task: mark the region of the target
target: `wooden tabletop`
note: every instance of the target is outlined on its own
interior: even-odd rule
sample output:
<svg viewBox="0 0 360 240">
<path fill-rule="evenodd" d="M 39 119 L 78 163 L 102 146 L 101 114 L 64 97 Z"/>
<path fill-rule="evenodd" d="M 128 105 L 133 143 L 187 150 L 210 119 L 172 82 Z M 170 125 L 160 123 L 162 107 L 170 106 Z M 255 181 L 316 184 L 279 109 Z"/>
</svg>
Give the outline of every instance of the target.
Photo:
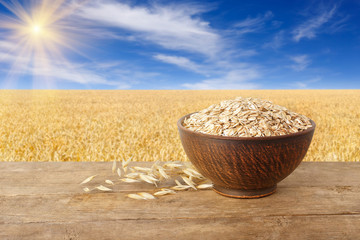
<svg viewBox="0 0 360 240">
<path fill-rule="evenodd" d="M 150 184 L 116 184 L 113 192 L 97 192 L 85 193 L 79 183 L 91 175 L 98 174 L 91 184 L 103 184 L 105 179 L 117 179 L 111 172 L 111 163 L 67 162 L 24 162 L 18 163 L 0 162 L 0 239 L 169 239 L 173 240 L 178 239 L 360 239 L 360 163 L 302 163 L 290 176 L 278 184 L 278 189 L 276 193 L 268 197 L 257 199 L 235 199 L 223 197 L 210 190 L 197 191 L 192 190 L 162 197 L 155 200 L 134 200 L 126 197 L 127 193 L 154 189 Z"/>
</svg>

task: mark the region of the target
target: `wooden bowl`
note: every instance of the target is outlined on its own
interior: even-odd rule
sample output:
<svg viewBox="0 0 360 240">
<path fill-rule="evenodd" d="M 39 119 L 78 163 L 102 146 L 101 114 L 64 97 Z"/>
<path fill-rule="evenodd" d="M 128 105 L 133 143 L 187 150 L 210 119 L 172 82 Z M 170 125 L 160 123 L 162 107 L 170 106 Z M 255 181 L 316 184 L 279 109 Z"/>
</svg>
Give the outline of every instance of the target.
<svg viewBox="0 0 360 240">
<path fill-rule="evenodd" d="M 268 196 L 276 191 L 277 183 L 284 179 L 295 170 L 305 156 L 311 142 L 315 128 L 315 123 L 311 120 L 312 127 L 300 132 L 281 136 L 259 137 L 229 137 L 198 133 L 188 129 L 183 126 L 183 120 L 192 114 L 188 114 L 178 120 L 177 124 L 182 144 L 185 151 L 189 159 L 198 170 L 202 174 L 213 182 L 213 190 L 218 193 L 225 196 L 239 198 L 256 198 Z"/>
</svg>

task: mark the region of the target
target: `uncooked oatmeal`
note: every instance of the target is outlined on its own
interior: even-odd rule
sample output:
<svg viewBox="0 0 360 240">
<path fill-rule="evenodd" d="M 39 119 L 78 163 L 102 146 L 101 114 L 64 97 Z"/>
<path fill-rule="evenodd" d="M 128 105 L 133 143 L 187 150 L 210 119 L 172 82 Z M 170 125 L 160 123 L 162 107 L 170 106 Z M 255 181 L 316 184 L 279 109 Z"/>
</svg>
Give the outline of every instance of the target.
<svg viewBox="0 0 360 240">
<path fill-rule="evenodd" d="M 254 137 L 277 136 L 300 132 L 312 126 L 309 118 L 303 115 L 291 111 L 284 107 L 274 104 L 270 101 L 254 98 L 245 98 L 239 97 L 233 100 L 226 100 L 210 106 L 209 107 L 191 115 L 183 121 L 183 126 L 193 131 L 207 134 L 223 136 L 244 137 Z"/>
</svg>

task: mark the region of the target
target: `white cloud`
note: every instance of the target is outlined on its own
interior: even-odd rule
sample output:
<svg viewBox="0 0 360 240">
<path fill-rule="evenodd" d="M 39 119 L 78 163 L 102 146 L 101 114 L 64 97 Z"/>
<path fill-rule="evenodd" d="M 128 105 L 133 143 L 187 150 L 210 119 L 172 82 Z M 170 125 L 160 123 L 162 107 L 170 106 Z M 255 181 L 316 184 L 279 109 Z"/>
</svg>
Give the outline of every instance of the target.
<svg viewBox="0 0 360 240">
<path fill-rule="evenodd" d="M 24 64 L 24 63 L 26 59 L 21 59 L 21 57 L 15 55 L 10 53 L 10 52 L 18 47 L 14 42 L 3 40 L 0 39 L 0 62 L 3 63 L 9 63 L 17 61 L 18 64 Z"/>
<path fill-rule="evenodd" d="M 274 35 L 273 39 L 271 41 L 264 44 L 263 47 L 268 48 L 277 49 L 283 46 L 284 44 L 285 39 L 284 38 L 285 32 L 282 30 Z"/>
<path fill-rule="evenodd" d="M 318 30 L 333 17 L 337 9 L 336 5 L 330 9 L 326 9 L 322 10 L 320 14 L 314 17 L 310 18 L 302 24 L 295 28 L 292 33 L 293 35 L 293 40 L 297 42 L 298 42 L 303 38 L 311 39 L 316 37 L 317 33 Z"/>
<path fill-rule="evenodd" d="M 7 41 L 0 40 L 0 71 L 7 75 L 1 82 L 1 88 L 16 87 L 17 80 L 25 76 L 32 76 L 34 80 L 33 87 L 38 88 L 56 88 L 56 83 L 68 82 L 75 83 L 90 87 L 98 85 L 109 86 L 116 89 L 128 89 L 141 82 L 152 78 L 159 74 L 152 72 L 143 72 L 142 70 L 121 61 L 103 62 L 89 62 L 80 64 L 72 61 L 63 61 L 42 57 L 38 57 L 17 55 L 17 52 L 8 52 L 8 47 L 13 47 L 17 45 Z"/>
<path fill-rule="evenodd" d="M 5 52 L 3 46 L 12 45 L 10 42 L 8 45 L 6 41 L 0 41 L 0 62 L 12 66 L 10 70 L 7 67 L 6 71 L 9 77 L 14 77 L 22 75 L 33 75 L 37 77 L 42 77 L 47 78 L 58 79 L 85 84 L 107 84 L 112 85 L 113 83 L 108 81 L 94 72 L 82 69 L 81 65 L 63 63 L 45 58 L 39 58 L 39 56 L 36 60 L 31 56 L 26 56 L 16 55 L 13 53 Z M 42 66 L 36 66 L 37 61 L 43 63 Z"/>
<path fill-rule="evenodd" d="M 154 78 L 160 74 L 153 72 L 144 72 L 141 70 L 128 65 L 124 65 L 120 62 L 114 61 L 116 62 L 92 62 L 84 64 L 77 64 L 73 62 L 69 65 L 56 62 L 52 63 L 46 67 L 40 67 L 36 68 L 28 67 L 27 74 L 33 74 L 35 77 L 39 77 L 45 83 L 47 79 L 55 83 L 68 82 L 77 83 L 89 87 L 102 85 L 103 86 L 108 86 L 115 89 L 129 89 L 137 85 L 143 81 Z"/>
<path fill-rule="evenodd" d="M 53 65 L 53 64 L 47 67 L 31 68 L 35 76 L 41 77 L 44 79 L 50 78 L 59 81 L 65 81 L 77 83 L 87 85 L 95 85 L 93 84 L 100 85 L 98 84 L 106 85 L 115 86 L 119 84 L 118 82 L 114 81 L 110 81 L 105 77 L 100 74 L 94 72 L 90 70 L 77 67 L 66 67 L 62 65 Z"/>
<path fill-rule="evenodd" d="M 187 5 L 183 4 L 173 5 L 152 5 L 148 7 L 144 6 L 133 6 L 118 2 L 112 1 L 96 1 L 95 3 L 89 4 L 82 7 L 78 15 L 86 19 L 91 20 L 105 26 L 116 27 L 134 32 L 138 40 L 140 39 L 154 43 L 168 49 L 183 50 L 199 53 L 209 56 L 213 56 L 222 49 L 222 44 L 221 37 L 210 27 L 208 22 L 201 20 L 197 15 L 205 10 L 204 8 L 196 5 Z"/>
<path fill-rule="evenodd" d="M 273 28 L 278 28 L 284 23 L 282 22 L 277 20 L 273 20 L 272 22 L 271 20 L 271 24 Z"/>
<path fill-rule="evenodd" d="M 345 29 L 347 23 L 346 22 L 351 18 L 349 17 L 351 16 L 347 15 L 341 18 L 336 21 L 334 21 L 331 25 L 327 27 L 326 32 L 333 34 L 341 31 Z"/>
<path fill-rule="evenodd" d="M 307 87 L 307 84 L 303 82 L 298 81 L 294 83 L 294 87 L 295 86 L 300 89 L 303 89 Z"/>
<path fill-rule="evenodd" d="M 165 51 L 160 54 L 153 55 L 154 59 L 203 75 L 204 81 L 184 83 L 182 87 L 196 89 L 248 89 L 259 88 L 260 84 L 253 82 L 262 75 L 256 66 L 239 62 L 250 56 L 258 54 L 254 49 L 242 49 L 238 47 L 234 36 L 226 35 L 227 30 L 221 30 L 217 31 L 201 18 L 200 14 L 208 10 L 201 6 L 189 3 L 176 3 L 164 5 L 159 1 L 150 1 L 150 5 L 132 4 L 128 1 L 103 0 L 95 0 L 83 5 L 66 20 L 77 23 L 72 25 L 74 32 L 87 37 L 81 43 L 87 43 L 92 39 L 99 40 L 99 38 L 117 40 L 143 42 L 156 44 L 170 50 L 177 50 L 178 55 Z M 64 64 L 51 60 L 48 66 L 36 67 L 32 66 L 33 60 L 30 56 L 21 56 L 27 61 L 26 67 L 16 69 L 20 74 L 30 76 L 34 74 L 45 79 L 53 79 L 54 83 L 72 82 L 84 85 L 105 85 L 117 88 L 130 88 L 151 79 L 158 75 L 157 73 L 143 72 L 141 67 L 127 68 L 122 61 L 94 63 L 89 57 L 83 64 L 68 60 L 68 64 Z M 249 17 L 242 21 L 237 23 L 235 31 L 239 33 L 244 33 L 260 31 L 265 28 L 266 23 L 274 15 L 269 11 L 253 18 Z M 19 61 L 19 56 L 3 53 L 1 49 L 8 48 L 9 42 L 4 43 L 0 42 L 0 62 L 11 63 L 16 57 Z M 203 56 L 195 55 L 187 55 L 186 52 L 203 54 Z"/>
<path fill-rule="evenodd" d="M 222 37 L 217 31 L 210 27 L 209 23 L 200 18 L 200 14 L 208 9 L 201 6 L 187 3 L 183 4 L 179 3 L 170 5 L 159 4 L 159 2 L 153 2 L 149 5 L 133 5 L 126 3 L 111 1 L 97 1 L 83 7 L 77 15 L 84 19 L 87 19 L 96 24 L 110 30 L 110 27 L 123 30 L 127 37 L 131 36 L 133 40 L 138 42 L 143 41 L 157 44 L 167 49 L 183 51 L 193 53 L 199 53 L 205 56 L 206 60 L 200 62 L 191 60 L 191 58 L 167 53 L 153 55 L 154 59 L 203 75 L 208 78 L 203 81 L 195 83 L 184 83 L 183 87 L 194 89 L 227 89 L 225 88 L 248 89 L 257 88 L 260 86 L 251 81 L 260 76 L 259 70 L 255 67 L 234 61 L 235 55 L 243 57 L 256 54 L 256 52 L 250 49 L 233 53 L 230 47 L 227 45 L 230 38 Z M 236 24 L 234 31 L 240 34 L 250 32 L 259 31 L 264 28 L 266 21 L 272 18 L 273 14 L 269 11 L 254 18 L 248 18 Z M 209 76 L 222 76 L 220 77 L 211 77 Z"/>
<path fill-rule="evenodd" d="M 203 67 L 194 62 L 187 58 L 179 56 L 175 56 L 160 54 L 158 54 L 154 56 L 154 58 L 163 62 L 176 65 L 176 66 L 195 72 L 200 73 L 204 73 L 204 71 Z"/>
<path fill-rule="evenodd" d="M 194 83 L 186 83 L 181 86 L 190 89 L 255 89 L 261 86 L 251 81 L 260 77 L 260 73 L 256 68 L 249 66 L 244 66 L 236 70 L 232 70 L 226 73 L 222 76 L 216 78 L 206 79 L 200 82 Z"/>
<path fill-rule="evenodd" d="M 296 71 L 302 71 L 306 69 L 310 63 L 311 62 L 308 56 L 309 55 L 303 54 L 305 55 L 299 55 L 290 57 L 290 58 L 295 64 L 290 65 L 290 69 L 291 68 Z"/>
<path fill-rule="evenodd" d="M 238 30 L 237 29 L 237 33 L 242 34 L 259 31 L 262 29 L 263 29 L 265 22 L 273 17 L 273 13 L 271 11 L 267 11 L 264 15 L 258 15 L 257 17 L 253 18 L 249 17 L 244 20 L 239 22 L 234 25 Z"/>
<path fill-rule="evenodd" d="M 5 50 L 14 49 L 16 46 L 17 45 L 12 42 L 3 40 L 0 39 L 0 50 L 4 51 Z"/>
<path fill-rule="evenodd" d="M 45 66 L 24 66 L 15 68 L 8 76 L 9 78 L 4 80 L 4 85 L 11 85 L 16 84 L 16 80 L 23 76 L 33 76 L 35 82 L 36 82 L 34 87 L 47 88 L 52 88 L 56 87 L 56 83 L 66 82 L 70 82 L 85 85 L 103 85 L 112 86 L 117 88 L 119 84 L 120 85 L 124 85 L 124 82 L 120 81 L 111 81 L 105 76 L 93 70 L 91 70 L 83 66 L 72 63 L 71 66 L 65 64 L 53 63 L 48 62 Z"/>
<path fill-rule="evenodd" d="M 300 89 L 304 89 L 308 88 L 308 86 L 312 83 L 318 82 L 322 80 L 323 79 L 319 76 L 308 80 L 302 81 L 298 81 L 294 83 L 294 86 Z"/>
</svg>

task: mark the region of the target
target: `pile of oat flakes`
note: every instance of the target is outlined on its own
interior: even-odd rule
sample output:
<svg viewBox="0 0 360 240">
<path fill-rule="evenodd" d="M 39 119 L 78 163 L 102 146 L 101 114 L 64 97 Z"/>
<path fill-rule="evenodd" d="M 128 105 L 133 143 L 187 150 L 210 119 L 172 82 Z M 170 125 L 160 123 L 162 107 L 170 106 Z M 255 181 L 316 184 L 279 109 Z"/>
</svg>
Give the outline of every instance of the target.
<svg viewBox="0 0 360 240">
<path fill-rule="evenodd" d="M 184 120 L 183 126 L 193 131 L 207 134 L 223 136 L 244 137 L 255 137 L 276 136 L 289 134 L 299 132 L 311 127 L 312 125 L 309 118 L 300 114 L 290 111 L 284 107 L 274 104 L 270 101 L 253 98 L 245 98 L 239 97 L 233 100 L 226 100 L 193 114 Z"/>
</svg>

